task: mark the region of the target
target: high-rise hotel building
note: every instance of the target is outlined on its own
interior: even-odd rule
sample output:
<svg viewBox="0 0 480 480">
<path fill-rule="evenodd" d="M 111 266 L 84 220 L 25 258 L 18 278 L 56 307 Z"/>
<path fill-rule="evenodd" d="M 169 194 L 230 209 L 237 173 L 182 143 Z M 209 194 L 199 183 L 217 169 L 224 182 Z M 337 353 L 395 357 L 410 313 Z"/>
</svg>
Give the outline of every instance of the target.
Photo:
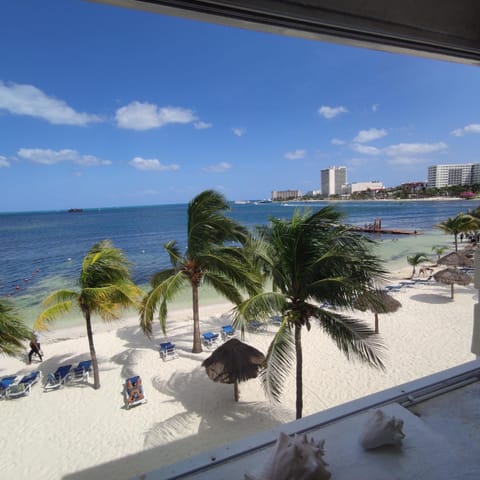
<svg viewBox="0 0 480 480">
<path fill-rule="evenodd" d="M 342 195 L 342 186 L 347 183 L 347 168 L 342 166 L 337 167 L 333 166 L 326 169 L 321 170 L 321 190 L 322 196 L 326 197 L 333 195 Z"/>
<path fill-rule="evenodd" d="M 457 185 L 463 185 L 480 184 L 480 164 L 473 164 L 454 164 L 436 165 L 428 167 L 428 188 L 439 188 Z"/>
</svg>

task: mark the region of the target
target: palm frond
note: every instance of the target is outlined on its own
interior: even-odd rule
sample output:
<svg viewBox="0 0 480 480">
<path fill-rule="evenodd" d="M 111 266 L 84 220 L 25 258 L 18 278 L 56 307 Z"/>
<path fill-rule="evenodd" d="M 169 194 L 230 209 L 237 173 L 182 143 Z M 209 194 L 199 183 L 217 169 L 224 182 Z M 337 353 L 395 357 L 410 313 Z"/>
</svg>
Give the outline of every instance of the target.
<svg viewBox="0 0 480 480">
<path fill-rule="evenodd" d="M 188 256 L 194 257 L 203 252 L 210 249 L 211 245 L 221 245 L 228 241 L 244 243 L 247 237 L 247 230 L 241 225 L 225 215 L 230 208 L 224 196 L 219 193 L 212 190 L 206 190 L 195 197 L 189 204 L 188 209 L 187 230 Z"/>
<path fill-rule="evenodd" d="M 250 297 L 232 309 L 232 325 L 238 330 L 240 330 L 242 339 L 244 338 L 245 331 L 248 327 L 248 323 L 254 320 L 264 320 L 281 311 L 285 308 L 286 303 L 284 295 L 278 292 L 264 292 Z"/>
<path fill-rule="evenodd" d="M 349 359 L 353 356 L 362 361 L 370 365 L 381 369 L 385 368 L 382 358 L 382 353 L 385 348 L 377 334 L 365 323 L 338 313 L 318 308 L 314 315 L 319 321 L 320 326 L 333 340 L 341 352 Z"/>
<path fill-rule="evenodd" d="M 294 335 L 292 329 L 284 322 L 275 335 L 269 347 L 265 362 L 259 373 L 259 378 L 267 398 L 274 401 L 279 401 L 284 387 L 285 381 L 288 376 L 289 371 L 295 361 L 295 348 Z"/>
<path fill-rule="evenodd" d="M 54 292 L 45 298 L 43 302 L 43 306 L 48 307 L 60 303 L 68 302 L 69 301 L 74 302 L 78 301 L 79 297 L 79 293 L 71 290 L 59 290 Z"/>
<path fill-rule="evenodd" d="M 152 288 L 156 287 L 156 286 L 175 274 L 178 270 L 175 268 L 168 268 L 157 272 L 151 277 L 150 284 Z"/>
<path fill-rule="evenodd" d="M 176 240 L 172 240 L 164 244 L 163 246 L 169 256 L 170 261 L 174 268 L 177 268 L 180 263 L 182 263 L 182 258 L 178 244 Z"/>
<path fill-rule="evenodd" d="M 150 337 L 152 332 L 152 323 L 156 310 L 160 305 L 159 312 L 159 320 L 163 330 L 166 327 L 164 326 L 167 314 L 167 302 L 171 301 L 178 293 L 187 280 L 187 278 L 184 273 L 180 271 L 166 279 L 150 290 L 145 296 L 142 301 L 141 306 L 139 311 L 140 315 L 140 325 L 145 334 Z"/>
<path fill-rule="evenodd" d="M 52 323 L 56 320 L 61 316 L 71 311 L 75 304 L 69 300 L 70 301 L 59 302 L 52 306 L 46 309 L 38 315 L 34 323 L 33 328 L 40 331 L 43 330 L 48 330 L 48 324 Z"/>
<path fill-rule="evenodd" d="M 0 353 L 11 356 L 20 353 L 23 349 L 23 341 L 28 340 L 31 334 L 30 330 L 20 318 L 18 312 L 12 303 L 7 300 L 0 298 Z"/>
</svg>

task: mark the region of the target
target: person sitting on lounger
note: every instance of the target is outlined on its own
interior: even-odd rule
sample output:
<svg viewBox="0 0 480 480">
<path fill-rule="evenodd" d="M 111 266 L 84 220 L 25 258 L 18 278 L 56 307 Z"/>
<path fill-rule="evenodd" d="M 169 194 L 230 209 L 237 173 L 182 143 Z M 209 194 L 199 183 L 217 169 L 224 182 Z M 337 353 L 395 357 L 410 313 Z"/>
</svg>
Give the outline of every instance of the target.
<svg viewBox="0 0 480 480">
<path fill-rule="evenodd" d="M 144 396 L 142 392 L 142 386 L 141 388 L 142 382 L 140 377 L 136 382 L 132 383 L 132 382 L 129 378 L 127 381 L 127 391 L 129 395 L 128 402 L 129 403 L 131 403 L 138 400 L 143 400 Z"/>
</svg>

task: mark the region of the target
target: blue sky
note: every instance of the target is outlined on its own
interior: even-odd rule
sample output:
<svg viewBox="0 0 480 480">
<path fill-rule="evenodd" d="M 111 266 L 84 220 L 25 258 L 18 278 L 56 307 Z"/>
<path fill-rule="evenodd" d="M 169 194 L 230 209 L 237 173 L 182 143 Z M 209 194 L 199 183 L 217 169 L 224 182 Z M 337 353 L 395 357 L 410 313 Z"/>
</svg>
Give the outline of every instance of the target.
<svg viewBox="0 0 480 480">
<path fill-rule="evenodd" d="M 272 190 L 298 189 L 304 192 L 319 188 L 321 169 L 333 165 L 348 166 L 348 182 L 378 180 L 390 187 L 406 181 L 425 181 L 429 164 L 480 162 L 480 68 L 255 32 L 74 0 L 18 0 L 1 3 L 0 56 L 0 212 L 137 205 L 187 202 L 202 189 L 216 188 L 232 200 L 269 198 Z"/>
</svg>

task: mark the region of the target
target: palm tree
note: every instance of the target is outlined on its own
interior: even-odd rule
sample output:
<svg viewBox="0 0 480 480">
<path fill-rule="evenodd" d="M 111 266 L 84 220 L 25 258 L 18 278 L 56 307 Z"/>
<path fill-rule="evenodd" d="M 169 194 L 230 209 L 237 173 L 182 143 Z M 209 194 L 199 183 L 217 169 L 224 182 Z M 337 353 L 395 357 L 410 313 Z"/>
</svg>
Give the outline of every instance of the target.
<svg viewBox="0 0 480 480">
<path fill-rule="evenodd" d="M 37 318 L 33 327 L 38 330 L 46 330 L 47 324 L 54 321 L 61 315 L 70 311 L 75 307 L 79 309 L 85 318 L 88 340 L 94 375 L 94 389 L 100 388 L 99 370 L 93 338 L 91 316 L 96 313 L 105 321 L 117 319 L 121 309 L 138 305 L 142 292 L 130 279 L 130 265 L 123 252 L 119 249 L 114 247 L 109 240 L 104 240 L 95 244 L 85 256 L 79 278 L 79 290 L 60 290 L 53 293 L 44 300 L 43 304 L 46 308 Z"/>
<path fill-rule="evenodd" d="M 259 294 L 246 300 L 237 309 L 234 324 L 243 331 L 248 321 L 255 318 L 265 318 L 275 312 L 281 312 L 282 322 L 268 350 L 265 367 L 260 375 L 267 396 L 276 400 L 280 397 L 285 379 L 294 359 L 296 364 L 296 418 L 301 418 L 303 407 L 303 386 L 302 375 L 303 359 L 301 337 L 302 327 L 310 331 L 312 321 L 316 321 L 323 330 L 333 339 L 337 346 L 348 358 L 352 355 L 373 366 L 383 368 L 383 364 L 379 354 L 382 346 L 374 331 L 365 323 L 348 317 L 336 309 L 325 308 L 324 302 L 336 307 L 353 310 L 356 299 L 374 292 L 374 282 L 386 276 L 379 259 L 370 252 L 371 241 L 338 223 L 343 214 L 331 207 L 326 207 L 315 213 L 296 211 L 290 221 L 272 218 L 270 228 L 265 230 L 265 242 L 269 260 L 273 291 Z"/>
<path fill-rule="evenodd" d="M 437 255 L 437 264 L 444 252 L 445 253 L 448 249 L 449 251 L 449 247 L 442 245 L 444 246 L 440 246 L 439 245 L 435 246 L 432 246 L 432 252 Z"/>
<path fill-rule="evenodd" d="M 463 233 L 474 230 L 478 230 L 479 224 L 479 220 L 469 214 L 459 213 L 455 217 L 451 217 L 435 226 L 444 232 L 450 234 L 454 235 L 455 251 L 458 251 L 458 234 Z"/>
<path fill-rule="evenodd" d="M 193 354 L 202 352 L 199 317 L 199 288 L 202 283 L 209 284 L 219 293 L 235 304 L 241 303 L 243 290 L 252 295 L 259 292 L 261 285 L 260 276 L 254 272 L 254 268 L 246 254 L 246 250 L 239 246 L 247 241 L 248 233 L 244 227 L 225 215 L 229 207 L 225 198 L 219 193 L 208 189 L 195 197 L 188 205 L 187 218 L 187 244 L 185 253 L 182 255 L 176 241 L 171 241 L 163 245 L 170 258 L 172 266 L 157 273 L 152 277 L 150 290 L 144 298 L 140 311 L 140 323 L 143 330 L 149 337 L 152 332 L 152 321 L 158 307 L 158 316 L 162 330 L 166 332 L 167 305 L 179 292 L 183 287 L 189 284 L 192 290 L 193 326 Z"/>
<path fill-rule="evenodd" d="M 24 348 L 23 341 L 30 339 L 32 332 L 21 320 L 17 311 L 11 302 L 5 299 L 0 298 L 0 353 L 10 356 L 13 356 L 21 352 Z"/>
<path fill-rule="evenodd" d="M 431 260 L 430 259 L 426 253 L 417 253 L 412 256 L 407 256 L 407 261 L 413 268 L 412 274 L 411 277 L 413 279 L 416 272 L 416 267 L 422 263 L 428 262 Z"/>
</svg>

